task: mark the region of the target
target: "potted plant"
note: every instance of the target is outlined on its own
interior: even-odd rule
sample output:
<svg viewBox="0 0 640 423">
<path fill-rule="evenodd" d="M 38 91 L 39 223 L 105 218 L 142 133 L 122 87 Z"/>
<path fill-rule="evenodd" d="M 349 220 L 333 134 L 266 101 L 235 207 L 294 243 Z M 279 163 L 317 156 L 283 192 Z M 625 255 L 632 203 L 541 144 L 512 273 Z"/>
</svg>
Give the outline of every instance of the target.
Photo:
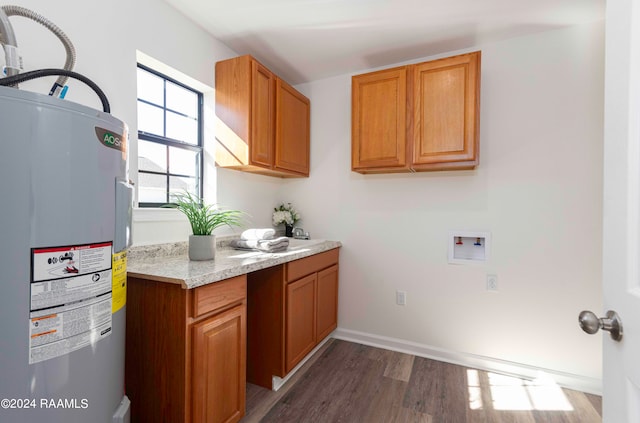
<svg viewBox="0 0 640 423">
<path fill-rule="evenodd" d="M 292 231 L 295 223 L 301 219 L 300 214 L 292 207 L 291 203 L 283 203 L 278 206 L 274 210 L 272 217 L 273 226 L 277 226 L 283 223 L 285 224 L 285 235 L 288 237 L 292 237 L 293 235 Z"/>
<path fill-rule="evenodd" d="M 215 229 L 223 225 L 231 227 L 236 226 L 241 226 L 241 222 L 242 212 L 235 210 L 222 210 L 212 205 L 205 205 L 201 198 L 188 192 L 172 194 L 174 201 L 166 206 L 177 209 L 186 215 L 190 223 L 193 233 L 189 238 L 189 256 L 190 260 L 210 260 L 215 258 L 215 237 L 212 233 Z"/>
</svg>

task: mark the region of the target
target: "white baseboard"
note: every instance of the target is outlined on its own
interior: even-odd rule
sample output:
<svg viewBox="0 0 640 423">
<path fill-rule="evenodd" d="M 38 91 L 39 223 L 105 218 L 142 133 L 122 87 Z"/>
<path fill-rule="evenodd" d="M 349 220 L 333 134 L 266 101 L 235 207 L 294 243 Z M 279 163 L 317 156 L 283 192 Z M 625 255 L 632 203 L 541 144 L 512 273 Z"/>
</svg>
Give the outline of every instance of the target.
<svg viewBox="0 0 640 423">
<path fill-rule="evenodd" d="M 276 376 L 272 376 L 272 390 L 277 391 L 301 368 L 323 345 L 331 339 L 332 339 L 332 334 L 336 332 L 334 331 L 326 337 L 311 351 L 283 378 Z"/>
<path fill-rule="evenodd" d="M 538 379 L 543 375 L 551 379 L 560 386 L 571 389 L 598 395 L 602 395 L 602 380 L 548 369 L 540 368 L 524 364 L 507 361 L 494 358 L 465 353 L 451 351 L 431 346 L 383 336 L 341 328 L 337 328 L 332 334 L 333 338 L 344 340 L 432 359 L 473 368 L 512 376 L 530 380 Z"/>
</svg>

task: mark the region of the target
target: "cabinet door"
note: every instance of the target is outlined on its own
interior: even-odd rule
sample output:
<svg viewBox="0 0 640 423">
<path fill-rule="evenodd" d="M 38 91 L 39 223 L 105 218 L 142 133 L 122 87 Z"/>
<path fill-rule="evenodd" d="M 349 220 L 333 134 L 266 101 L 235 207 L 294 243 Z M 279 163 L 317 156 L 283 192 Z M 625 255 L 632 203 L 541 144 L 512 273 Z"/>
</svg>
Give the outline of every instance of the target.
<svg viewBox="0 0 640 423">
<path fill-rule="evenodd" d="M 310 122 L 310 103 L 307 98 L 285 82 L 277 78 L 276 83 L 276 116 L 275 155 L 274 168 L 282 170 L 295 172 L 308 176 L 309 172 Z"/>
<path fill-rule="evenodd" d="M 316 322 L 315 293 L 317 276 L 315 273 L 287 285 L 286 302 L 286 330 L 285 353 L 285 371 L 288 373 L 303 358 L 315 347 L 316 333 Z"/>
<path fill-rule="evenodd" d="M 334 265 L 319 272 L 317 276 L 317 320 L 316 324 L 317 338 L 317 343 L 323 339 L 337 327 L 338 287 L 338 266 Z"/>
<path fill-rule="evenodd" d="M 354 76 L 352 80 L 352 169 L 356 171 L 377 168 L 404 167 L 406 163 L 406 139 L 407 123 L 406 119 L 407 97 L 407 67 L 401 67 L 392 69 Z"/>
<path fill-rule="evenodd" d="M 425 165 L 425 170 L 431 164 L 465 162 L 471 167 L 477 165 L 479 97 L 480 52 L 468 54 L 423 63 L 415 65 L 414 82 L 414 136 L 412 160 L 416 169 L 420 169 L 420 165 Z"/>
<path fill-rule="evenodd" d="M 251 91 L 252 71 L 252 60 L 250 56 L 244 56 L 217 62 L 215 66 L 215 85 L 216 89 L 215 102 L 215 138 L 217 144 L 215 150 L 215 160 L 217 166 L 228 167 L 246 166 L 250 163 L 249 144 L 251 140 L 251 118 L 250 114 L 252 97 Z"/>
<path fill-rule="evenodd" d="M 251 131 L 250 152 L 251 164 L 269 168 L 271 168 L 273 163 L 274 135 L 273 127 L 274 115 L 274 89 L 275 77 L 269 70 L 254 60 L 252 60 L 252 68 Z"/>
<path fill-rule="evenodd" d="M 192 325 L 192 371 L 191 375 L 192 397 L 192 423 L 199 423 L 238 422 L 245 413 L 246 358 L 246 306 L 243 304 L 214 316 L 202 322 Z"/>
</svg>

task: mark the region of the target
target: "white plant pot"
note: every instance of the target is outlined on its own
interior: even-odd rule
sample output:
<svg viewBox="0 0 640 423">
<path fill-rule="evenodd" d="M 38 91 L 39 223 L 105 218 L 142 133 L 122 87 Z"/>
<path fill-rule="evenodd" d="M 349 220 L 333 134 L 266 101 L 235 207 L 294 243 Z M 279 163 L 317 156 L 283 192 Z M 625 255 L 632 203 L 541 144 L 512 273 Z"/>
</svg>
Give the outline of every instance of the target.
<svg viewBox="0 0 640 423">
<path fill-rule="evenodd" d="M 189 235 L 189 248 L 188 252 L 190 260 L 196 261 L 213 260 L 215 257 L 216 244 L 215 235 Z"/>
</svg>

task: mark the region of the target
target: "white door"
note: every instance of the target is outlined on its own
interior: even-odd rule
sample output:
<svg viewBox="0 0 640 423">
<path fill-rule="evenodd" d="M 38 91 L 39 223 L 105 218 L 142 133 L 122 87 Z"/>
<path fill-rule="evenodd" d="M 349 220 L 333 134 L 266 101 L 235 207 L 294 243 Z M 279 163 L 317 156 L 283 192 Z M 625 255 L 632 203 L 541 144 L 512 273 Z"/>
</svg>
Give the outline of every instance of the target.
<svg viewBox="0 0 640 423">
<path fill-rule="evenodd" d="M 640 423 L 640 184 L 640 0 L 607 0 L 606 27 L 604 163 L 603 275 L 604 311 L 615 310 L 620 317 L 623 328 L 623 339 L 619 342 L 613 341 L 607 333 L 603 333 L 603 422 L 608 423 Z"/>
</svg>

